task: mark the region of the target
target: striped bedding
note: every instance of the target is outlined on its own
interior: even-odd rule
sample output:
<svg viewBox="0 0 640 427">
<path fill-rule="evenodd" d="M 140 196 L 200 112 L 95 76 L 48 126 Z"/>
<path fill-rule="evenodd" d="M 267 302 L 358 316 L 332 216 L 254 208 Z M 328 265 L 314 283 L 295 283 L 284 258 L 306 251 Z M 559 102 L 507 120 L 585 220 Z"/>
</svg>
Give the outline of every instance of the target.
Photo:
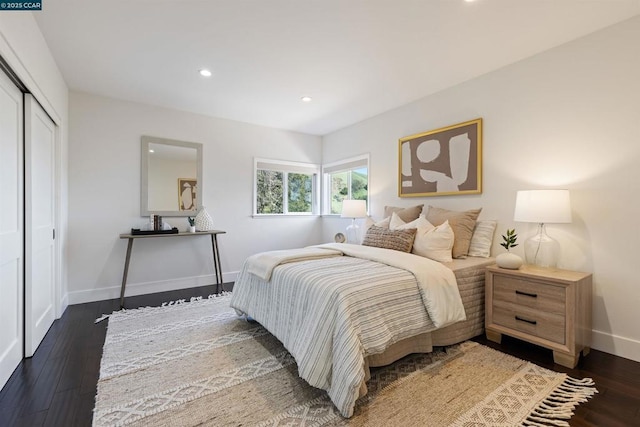
<svg viewBox="0 0 640 427">
<path fill-rule="evenodd" d="M 432 294 L 437 295 L 444 288 L 450 290 L 451 283 L 443 283 L 442 275 L 453 277 L 452 271 L 441 264 L 422 257 L 384 249 L 364 247 L 365 254 L 360 253 L 360 246 L 354 251 L 342 250 L 356 256 L 341 256 L 283 264 L 273 269 L 270 282 L 250 273 L 246 261 L 235 282 L 231 305 L 235 309 L 252 317 L 279 339 L 296 360 L 300 376 L 313 386 L 326 390 L 341 414 L 346 417 L 352 416 L 355 401 L 366 387 L 365 358 L 370 355 L 382 353 L 393 343 L 437 328 L 426 307 L 434 307 L 433 301 L 424 301 Z M 448 317 L 446 307 L 437 307 L 436 317 L 448 319 L 447 324 L 464 319 L 464 308 L 461 317 Z M 419 265 L 413 273 L 388 263 L 399 265 Z M 325 245 L 346 248 L 351 245 Z M 460 298 L 453 278 L 453 287 Z"/>
</svg>

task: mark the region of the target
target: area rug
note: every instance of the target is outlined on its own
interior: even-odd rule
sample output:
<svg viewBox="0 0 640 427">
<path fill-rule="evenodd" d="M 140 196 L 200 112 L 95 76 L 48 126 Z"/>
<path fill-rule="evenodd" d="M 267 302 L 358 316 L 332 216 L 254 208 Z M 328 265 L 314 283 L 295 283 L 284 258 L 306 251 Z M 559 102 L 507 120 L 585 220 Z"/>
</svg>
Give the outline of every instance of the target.
<svg viewBox="0 0 640 427">
<path fill-rule="evenodd" d="M 229 306 L 230 294 L 160 307 L 120 311 L 110 315 L 99 377 L 93 422 L 94 426 L 415 426 L 462 426 L 567 425 L 575 406 L 597 393 L 591 379 L 576 380 L 472 342 L 436 349 L 433 353 L 408 356 L 389 366 L 372 370 L 368 386 L 369 393 L 358 401 L 352 419 L 341 418 L 324 391 L 311 387 L 298 377 L 295 361 L 277 340 L 258 324 L 241 319 Z"/>
</svg>

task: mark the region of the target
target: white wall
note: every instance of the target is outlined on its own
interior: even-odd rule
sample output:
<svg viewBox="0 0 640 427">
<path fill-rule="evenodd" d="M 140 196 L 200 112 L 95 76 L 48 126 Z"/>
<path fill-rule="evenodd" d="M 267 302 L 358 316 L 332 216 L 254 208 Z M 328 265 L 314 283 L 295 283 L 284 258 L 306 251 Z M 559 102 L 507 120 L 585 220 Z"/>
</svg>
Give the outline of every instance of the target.
<svg viewBox="0 0 640 427">
<path fill-rule="evenodd" d="M 321 236 L 321 223 L 318 217 L 252 218 L 253 171 L 254 157 L 317 163 L 321 161 L 321 139 L 317 137 L 106 98 L 82 93 L 70 92 L 69 173 L 70 178 L 69 195 L 69 298 L 72 303 L 114 298 L 119 295 L 127 241 L 119 239 L 119 234 L 140 226 L 149 219 L 140 217 L 140 136 L 145 135 L 203 143 L 203 204 L 212 216 L 217 229 L 225 230 L 227 234 L 218 236 L 223 273 L 226 281 L 233 280 L 246 256 L 260 251 L 297 247 L 318 243 Z M 211 260 L 211 240 L 207 237 L 182 237 L 167 239 L 140 239 L 134 243 L 127 288 L 127 296 L 213 283 Z M 188 225 L 186 218 L 165 218 L 167 222 L 184 230 Z"/>
<path fill-rule="evenodd" d="M 57 240 L 56 253 L 58 269 L 56 280 L 57 292 L 60 300 L 56 302 L 56 314 L 59 318 L 67 305 L 67 259 L 66 255 L 67 237 L 67 160 L 68 140 L 67 136 L 68 124 L 68 89 L 32 14 L 28 12 L 3 12 L 0 16 L 0 54 L 22 82 L 43 107 L 57 125 L 58 139 L 56 172 L 58 176 L 57 201 Z"/>
<path fill-rule="evenodd" d="M 483 206 L 482 218 L 500 220 L 494 252 L 501 250 L 497 243 L 508 228 L 515 227 L 523 239 L 535 231 L 533 225 L 512 222 L 516 191 L 521 189 L 552 188 L 570 188 L 572 197 L 573 223 L 548 226 L 548 232 L 561 241 L 563 251 L 559 267 L 593 272 L 594 282 L 593 319 L 593 348 L 640 361 L 640 290 L 637 265 L 640 230 L 636 222 L 640 215 L 640 78 L 640 18 L 635 18 L 612 27 L 334 133 L 323 137 L 323 162 L 329 162 L 365 152 L 371 153 L 370 184 L 372 215 L 379 219 L 384 205 L 410 205 L 422 203 L 460 210 Z M 451 197 L 401 199 L 397 197 L 398 138 L 472 119 L 484 118 L 483 195 Z M 324 238 L 328 239 L 344 227 L 341 221 L 328 217 L 324 222 Z"/>
</svg>

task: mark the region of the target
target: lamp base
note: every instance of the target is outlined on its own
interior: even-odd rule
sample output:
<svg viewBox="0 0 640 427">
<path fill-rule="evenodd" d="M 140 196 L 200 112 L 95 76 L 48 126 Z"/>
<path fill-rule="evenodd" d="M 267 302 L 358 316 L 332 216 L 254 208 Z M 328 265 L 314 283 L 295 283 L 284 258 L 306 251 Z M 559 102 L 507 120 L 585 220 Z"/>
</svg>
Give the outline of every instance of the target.
<svg viewBox="0 0 640 427">
<path fill-rule="evenodd" d="M 559 243 L 554 239 L 547 235 L 544 224 L 539 224 L 537 233 L 525 241 L 525 257 L 527 264 L 535 265 L 543 267 L 556 267 L 560 249 Z"/>
<path fill-rule="evenodd" d="M 358 226 L 355 221 L 355 219 L 352 219 L 352 221 L 351 225 L 347 226 L 346 231 L 347 243 L 354 244 L 359 244 L 361 243 L 360 238 L 360 231 Z"/>
</svg>

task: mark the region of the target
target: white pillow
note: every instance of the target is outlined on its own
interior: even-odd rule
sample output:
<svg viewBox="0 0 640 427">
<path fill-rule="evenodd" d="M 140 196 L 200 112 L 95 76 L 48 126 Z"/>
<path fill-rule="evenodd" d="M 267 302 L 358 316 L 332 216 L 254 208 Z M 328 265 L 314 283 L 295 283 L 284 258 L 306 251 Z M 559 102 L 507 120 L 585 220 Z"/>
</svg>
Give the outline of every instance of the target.
<svg viewBox="0 0 640 427">
<path fill-rule="evenodd" d="M 412 251 L 414 254 L 432 259 L 441 262 L 452 262 L 452 249 L 454 241 L 454 233 L 447 220 L 435 228 L 422 214 L 417 219 L 407 224 L 394 213 L 392 215 L 389 227 L 392 230 L 398 230 L 416 228 L 417 230 Z"/>
<path fill-rule="evenodd" d="M 470 256 L 485 257 L 490 257 L 491 248 L 495 230 L 498 222 L 494 220 L 480 220 L 476 222 L 471 239 L 468 254 Z"/>
</svg>

